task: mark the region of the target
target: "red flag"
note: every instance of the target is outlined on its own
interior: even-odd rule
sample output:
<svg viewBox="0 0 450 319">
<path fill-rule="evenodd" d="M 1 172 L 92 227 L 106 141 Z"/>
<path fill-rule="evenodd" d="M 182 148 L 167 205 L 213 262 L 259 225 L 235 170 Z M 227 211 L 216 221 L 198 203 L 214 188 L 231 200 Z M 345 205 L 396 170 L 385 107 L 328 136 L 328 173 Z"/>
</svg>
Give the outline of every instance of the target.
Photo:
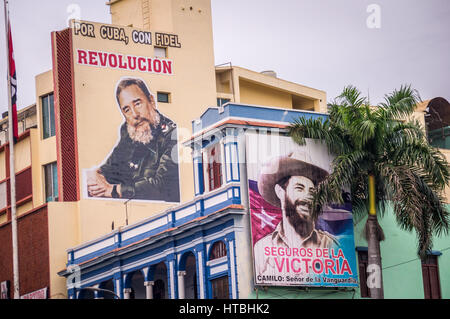
<svg viewBox="0 0 450 319">
<path fill-rule="evenodd" d="M 273 232 L 278 224 L 282 218 L 282 213 L 281 209 L 270 204 L 263 199 L 256 189 L 256 187 L 252 187 L 250 184 L 249 192 L 251 216 L 252 238 L 253 244 L 256 244 L 257 241 L 269 234 Z"/>
<path fill-rule="evenodd" d="M 16 95 L 17 89 L 16 70 L 14 58 L 11 30 L 11 26 L 8 20 L 8 40 L 9 54 L 8 58 L 9 66 L 9 79 L 11 94 L 12 115 L 13 127 L 13 134 L 14 142 L 16 142 L 18 138 L 18 122 L 17 118 Z"/>
</svg>

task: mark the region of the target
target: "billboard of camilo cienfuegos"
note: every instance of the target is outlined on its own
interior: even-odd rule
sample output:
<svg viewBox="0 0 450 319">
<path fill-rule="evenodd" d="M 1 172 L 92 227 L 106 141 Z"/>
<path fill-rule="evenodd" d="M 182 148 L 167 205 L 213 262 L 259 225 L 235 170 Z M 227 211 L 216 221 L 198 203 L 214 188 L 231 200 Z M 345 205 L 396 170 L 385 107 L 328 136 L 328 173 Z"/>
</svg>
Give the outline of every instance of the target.
<svg viewBox="0 0 450 319">
<path fill-rule="evenodd" d="M 306 145 L 300 146 L 294 143 L 290 137 L 253 133 L 247 133 L 247 168 L 250 205 L 255 285 L 292 286 L 318 286 L 351 287 L 358 286 L 351 209 L 350 194 L 346 194 L 347 202 L 340 206 L 330 203 L 318 220 L 313 220 L 310 215 L 308 203 L 311 191 L 330 174 L 332 158 L 324 144 L 308 139 Z"/>
</svg>

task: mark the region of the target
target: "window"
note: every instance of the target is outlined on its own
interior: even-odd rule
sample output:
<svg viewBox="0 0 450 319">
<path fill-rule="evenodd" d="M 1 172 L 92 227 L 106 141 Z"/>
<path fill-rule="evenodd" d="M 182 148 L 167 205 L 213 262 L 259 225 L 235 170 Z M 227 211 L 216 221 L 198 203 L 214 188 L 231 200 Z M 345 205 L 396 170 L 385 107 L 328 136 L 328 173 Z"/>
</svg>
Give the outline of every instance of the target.
<svg viewBox="0 0 450 319">
<path fill-rule="evenodd" d="M 222 257 L 227 256 L 227 252 L 225 243 L 223 241 L 219 241 L 215 243 L 214 243 L 211 249 L 210 257 L 209 260 L 217 259 Z"/>
<path fill-rule="evenodd" d="M 207 174 L 209 191 L 219 188 L 222 184 L 222 175 L 221 154 L 220 150 L 221 146 L 220 144 L 216 144 L 215 146 L 211 147 L 207 150 Z"/>
<path fill-rule="evenodd" d="M 424 295 L 425 299 L 441 299 L 440 282 L 439 277 L 438 260 L 437 255 L 432 255 L 430 254 L 422 260 L 422 270 L 424 290 Z"/>
<path fill-rule="evenodd" d="M 211 280 L 212 290 L 212 299 L 229 299 L 229 291 L 228 280 L 228 276 L 224 276 L 213 280 Z"/>
<path fill-rule="evenodd" d="M 52 93 L 45 96 L 41 97 L 42 112 L 43 128 L 43 138 L 45 139 L 55 135 L 55 121 L 54 102 L 54 98 L 53 93 Z"/>
<path fill-rule="evenodd" d="M 1 184 L 0 182 L 0 210 L 1 210 L 7 207 L 7 184 L 6 182 L 2 182 Z"/>
<path fill-rule="evenodd" d="M 221 98 L 217 98 L 217 106 L 221 106 L 226 103 L 231 101 L 229 100 L 231 99 Z"/>
<path fill-rule="evenodd" d="M 370 291 L 367 285 L 367 281 L 368 273 L 367 275 L 368 259 L 368 253 L 367 248 L 357 248 L 358 252 L 359 278 L 360 276 L 360 289 L 361 297 L 366 298 L 370 298 Z"/>
<path fill-rule="evenodd" d="M 45 188 L 46 202 L 55 201 L 59 200 L 58 199 L 58 186 L 57 171 L 57 167 L 56 162 L 52 163 L 44 166 L 45 184 Z"/>
<path fill-rule="evenodd" d="M 163 103 L 170 103 L 170 93 L 161 92 L 157 92 L 157 101 Z"/>
<path fill-rule="evenodd" d="M 10 289 L 10 282 L 11 281 L 7 280 L 0 283 L 0 299 L 10 299 L 9 293 Z"/>
<path fill-rule="evenodd" d="M 163 47 L 154 47 L 154 56 L 157 57 L 162 58 L 166 58 L 167 56 L 167 48 Z"/>
</svg>

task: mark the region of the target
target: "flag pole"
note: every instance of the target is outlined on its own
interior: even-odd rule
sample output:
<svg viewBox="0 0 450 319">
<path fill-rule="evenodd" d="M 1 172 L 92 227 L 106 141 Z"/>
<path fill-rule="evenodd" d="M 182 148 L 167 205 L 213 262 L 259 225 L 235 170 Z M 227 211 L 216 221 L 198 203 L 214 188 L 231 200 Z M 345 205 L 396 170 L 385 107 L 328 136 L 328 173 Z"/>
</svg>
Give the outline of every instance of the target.
<svg viewBox="0 0 450 319">
<path fill-rule="evenodd" d="M 14 153 L 13 115 L 11 95 L 11 80 L 9 60 L 10 51 L 9 34 L 9 20 L 8 1 L 4 0 L 5 17 L 6 45 L 7 68 L 8 100 L 8 133 L 9 137 L 10 167 L 10 184 L 11 206 L 11 217 L 12 237 L 13 259 L 13 291 L 14 299 L 20 299 L 19 286 L 19 270 L 17 229 L 16 206 L 16 197 L 15 176 Z"/>
</svg>

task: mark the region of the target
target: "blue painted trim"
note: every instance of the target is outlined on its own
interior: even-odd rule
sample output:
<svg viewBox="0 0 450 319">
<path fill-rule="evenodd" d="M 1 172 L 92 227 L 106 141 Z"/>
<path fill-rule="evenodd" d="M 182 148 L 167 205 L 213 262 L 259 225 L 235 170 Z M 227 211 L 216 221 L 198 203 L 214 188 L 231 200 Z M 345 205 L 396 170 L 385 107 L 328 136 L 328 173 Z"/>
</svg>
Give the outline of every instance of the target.
<svg viewBox="0 0 450 319">
<path fill-rule="evenodd" d="M 83 256 L 79 258 L 75 259 L 72 260 L 71 264 L 79 264 L 83 262 L 99 256 L 103 254 L 107 253 L 118 247 L 117 243 L 113 245 L 111 245 L 104 248 L 91 253 Z M 85 248 L 84 246 L 83 249 Z"/>
<path fill-rule="evenodd" d="M 194 187 L 195 193 L 195 197 L 204 193 L 204 181 L 203 162 L 202 157 L 197 157 L 193 159 L 194 171 L 194 181 L 195 185 Z M 197 176 L 195 173 L 196 172 L 195 167 L 197 167 Z M 198 188 L 198 193 L 197 191 Z"/>
<path fill-rule="evenodd" d="M 130 282 L 131 284 L 131 280 L 132 274 L 133 276 L 135 272 L 141 272 L 141 273 L 145 281 L 145 274 L 143 270 L 143 267 L 136 267 L 123 272 L 123 274 L 125 277 L 124 288 L 131 288 Z"/>
<path fill-rule="evenodd" d="M 182 256 L 181 257 L 180 260 L 177 265 L 177 271 L 185 271 L 186 269 L 186 261 L 188 256 L 192 254 L 194 257 L 197 265 L 198 262 L 197 257 L 194 250 L 194 246 L 190 248 L 186 249 L 179 252 L 177 253 Z"/>
<path fill-rule="evenodd" d="M 426 254 L 436 256 L 441 256 L 442 254 L 442 252 L 434 250 L 432 250 Z"/>
<path fill-rule="evenodd" d="M 236 256 L 230 256 L 229 241 L 233 239 L 233 245 L 235 241 L 235 235 L 233 231 L 225 235 L 206 242 L 194 245 L 179 252 L 185 256 L 180 261 L 181 263 L 185 262 L 186 253 L 193 253 L 196 259 L 198 292 L 199 296 L 201 295 L 200 286 L 200 280 L 203 280 L 204 294 L 205 298 L 210 298 L 211 292 L 208 288 L 212 279 L 227 275 L 231 278 L 230 258 L 236 258 Z M 182 264 L 178 265 L 176 255 L 171 253 L 150 263 L 134 267 L 122 272 L 118 271 L 113 274 L 106 275 L 97 281 L 86 284 L 82 287 L 91 286 L 103 282 L 112 278 L 113 280 L 116 293 L 123 298 L 123 288 L 130 288 L 130 275 L 136 271 L 140 271 L 144 274 L 143 269 L 149 267 L 148 277 L 144 280 L 152 280 L 152 275 L 153 267 L 163 261 L 166 265 L 169 276 L 167 280 L 169 298 L 171 296 L 170 287 L 171 282 L 174 281 L 174 288 L 175 296 L 179 297 L 177 271 L 186 269 Z M 118 261 L 106 265 L 93 271 L 82 274 L 82 280 L 85 281 L 91 277 L 96 277 L 103 272 L 109 271 L 120 266 L 125 266 L 136 261 L 161 252 L 171 247 L 175 247 L 178 245 L 184 245 L 196 239 L 218 233 L 231 226 L 234 225 L 234 219 L 229 219 L 224 222 L 207 229 L 200 229 L 195 233 L 189 236 L 181 238 L 180 240 L 175 239 L 170 243 L 131 257 L 126 258 L 122 261 Z M 213 275 L 209 272 L 211 267 L 206 265 L 213 244 L 219 241 L 225 242 L 227 249 L 227 260 L 214 266 L 227 265 L 227 270 L 221 272 Z M 174 264 L 173 274 L 170 273 L 169 262 L 174 260 Z M 202 266 L 198 261 L 198 252 L 202 253 Z M 203 279 L 199 275 L 200 271 L 199 267 L 203 267 Z M 120 281 L 120 287 L 117 287 L 117 277 Z M 206 250 L 207 244 L 211 246 Z M 231 287 L 231 280 L 228 285 Z"/>
<path fill-rule="evenodd" d="M 225 155 L 224 153 L 225 163 L 224 163 L 226 170 L 225 168 L 226 178 L 226 183 L 228 183 L 232 181 L 232 176 L 231 153 L 231 149 L 229 143 L 224 145 L 224 149 Z"/>
<path fill-rule="evenodd" d="M 324 119 L 329 118 L 327 114 L 306 111 L 266 107 L 262 106 L 246 105 L 233 103 L 229 103 L 223 106 L 223 112 L 219 113 L 219 108 L 209 108 L 202 114 L 198 123 L 196 120 L 192 121 L 192 126 L 194 134 L 223 120 L 229 117 L 252 119 L 256 121 L 261 120 L 275 122 L 292 122 L 299 117 L 312 118 L 319 118 Z"/>
<path fill-rule="evenodd" d="M 227 176 L 227 180 L 226 178 L 227 183 L 232 182 L 239 182 L 240 180 L 239 159 L 238 147 L 238 143 L 236 142 L 229 142 L 227 143 L 226 143 L 224 148 L 225 148 L 229 155 L 229 160 L 226 164 L 228 168 L 227 172 L 229 171 L 231 176 Z M 237 179 L 233 178 L 234 174 L 233 173 L 234 171 L 233 166 L 236 165 L 237 175 Z M 232 153 L 233 155 L 232 150 L 233 147 L 236 153 L 236 158 L 234 159 L 233 160 Z M 226 160 L 226 155 L 225 158 Z"/>
<path fill-rule="evenodd" d="M 239 291 L 238 286 L 239 288 L 238 279 L 238 268 L 237 264 L 236 247 L 236 241 L 235 234 L 233 233 L 228 240 L 230 241 L 232 240 L 234 255 L 230 257 L 233 258 L 234 258 L 234 265 L 235 281 L 236 285 L 235 289 L 236 289 L 235 293 L 236 295 L 236 299 L 239 299 Z M 233 289 L 232 284 L 230 281 L 230 285 L 231 289 Z M 230 298 L 232 298 L 232 292 L 230 292 Z M 231 269 L 230 271 L 230 279 L 231 277 Z M 231 268 L 231 262 L 230 264 L 230 270 Z"/>
<path fill-rule="evenodd" d="M 199 198 L 191 204 L 172 209 L 164 215 L 155 217 L 142 222 L 138 223 L 132 227 L 119 231 L 115 231 L 108 236 L 92 242 L 87 245 L 77 247 L 68 251 L 68 265 L 73 264 L 77 264 L 97 257 L 107 253 L 117 248 L 123 247 L 134 243 L 138 241 L 160 233 L 171 228 L 180 226 L 192 220 L 201 216 L 206 216 L 233 204 L 241 204 L 241 196 L 240 187 L 228 185 L 226 185 L 220 193 L 209 194 L 203 198 Z M 126 240 L 122 240 L 123 235 L 130 231 L 149 223 L 156 221 L 159 219 L 163 219 L 164 225 L 139 234 Z M 112 237 L 115 243 L 113 244 L 75 259 L 74 256 L 75 252 L 79 251 L 100 243 L 103 241 L 110 240 Z M 207 200 L 222 195 L 231 190 L 232 196 L 221 202 L 209 208 L 205 209 L 205 200 Z M 190 206 L 195 206 L 196 212 L 179 220 L 175 220 L 175 212 Z M 238 196 L 234 195 L 236 188 L 237 190 Z M 200 210 L 197 209 L 197 205 L 200 205 Z M 168 218 L 172 221 L 167 222 Z"/>
</svg>

